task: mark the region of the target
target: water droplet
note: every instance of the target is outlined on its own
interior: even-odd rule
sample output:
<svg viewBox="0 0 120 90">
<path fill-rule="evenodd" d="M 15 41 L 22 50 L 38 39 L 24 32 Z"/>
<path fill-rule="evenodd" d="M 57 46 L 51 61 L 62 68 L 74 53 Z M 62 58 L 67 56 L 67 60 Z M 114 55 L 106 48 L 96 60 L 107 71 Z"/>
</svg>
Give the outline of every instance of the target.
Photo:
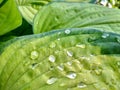
<svg viewBox="0 0 120 90">
<path fill-rule="evenodd" d="M 66 77 L 70 79 L 75 79 L 77 75 L 75 72 L 71 71 L 69 72 L 68 72 Z"/>
<path fill-rule="evenodd" d="M 86 88 L 87 86 L 85 83 L 81 82 L 76 86 L 79 88 Z"/>
<path fill-rule="evenodd" d="M 33 63 L 31 66 L 32 69 L 35 69 L 36 68 L 38 64 L 37 63 Z"/>
<path fill-rule="evenodd" d="M 70 34 L 72 32 L 68 29 L 66 29 L 65 32 L 65 34 Z"/>
<path fill-rule="evenodd" d="M 69 51 L 67 51 L 67 55 L 71 57 L 73 56 L 73 52 Z"/>
<path fill-rule="evenodd" d="M 72 65 L 72 61 L 70 61 L 68 62 L 66 63 L 71 66 Z"/>
<path fill-rule="evenodd" d="M 102 38 L 106 38 L 110 35 L 108 33 L 104 33 L 102 36 Z"/>
<path fill-rule="evenodd" d="M 61 71 L 65 70 L 64 69 L 64 68 L 63 64 L 60 65 L 56 67 Z"/>
<path fill-rule="evenodd" d="M 83 48 L 85 48 L 85 45 L 81 44 L 77 44 L 76 47 Z"/>
<path fill-rule="evenodd" d="M 49 85 L 54 83 L 59 79 L 55 77 L 52 77 L 47 80 L 47 84 L 49 84 Z"/>
<path fill-rule="evenodd" d="M 56 59 L 54 55 L 50 55 L 49 58 L 50 63 L 51 62 L 55 62 L 55 58 Z"/>
<path fill-rule="evenodd" d="M 53 48 L 57 45 L 55 43 L 51 43 L 50 46 L 52 48 Z"/>
<path fill-rule="evenodd" d="M 31 54 L 31 59 L 33 59 L 33 60 L 38 58 L 39 54 L 37 51 L 32 51 Z"/>
</svg>

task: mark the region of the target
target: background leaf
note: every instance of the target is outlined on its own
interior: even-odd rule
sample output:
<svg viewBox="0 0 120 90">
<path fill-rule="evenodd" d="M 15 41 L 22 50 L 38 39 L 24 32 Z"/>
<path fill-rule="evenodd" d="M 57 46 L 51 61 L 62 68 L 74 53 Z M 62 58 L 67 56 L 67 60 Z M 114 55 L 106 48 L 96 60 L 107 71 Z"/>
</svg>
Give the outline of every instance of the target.
<svg viewBox="0 0 120 90">
<path fill-rule="evenodd" d="M 34 20 L 34 26 L 33 24 L 34 33 L 40 33 L 55 29 L 66 28 L 73 28 L 71 27 L 82 28 L 80 27 L 88 28 L 92 27 L 93 28 L 97 28 L 103 30 L 107 30 L 105 31 L 120 33 L 119 26 L 120 28 L 120 10 L 118 9 L 110 9 L 106 7 L 103 7 L 98 5 L 86 3 L 77 3 L 59 2 L 55 2 L 48 5 L 47 5 L 40 10 L 37 14 Z"/>
<path fill-rule="evenodd" d="M 15 3 L 14 0 L 7 0 L 4 4 L 4 6 L 3 4 L 1 8 L 0 6 L 0 35 L 2 35 L 16 28 L 21 25 L 22 21 L 22 17 L 21 17 L 20 13 L 19 13 Z"/>
</svg>

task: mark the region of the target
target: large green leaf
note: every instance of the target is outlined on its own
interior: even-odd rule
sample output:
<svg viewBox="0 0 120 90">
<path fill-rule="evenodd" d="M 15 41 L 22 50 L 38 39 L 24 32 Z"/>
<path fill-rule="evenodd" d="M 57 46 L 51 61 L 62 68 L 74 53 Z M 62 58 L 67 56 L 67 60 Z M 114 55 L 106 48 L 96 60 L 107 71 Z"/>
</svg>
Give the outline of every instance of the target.
<svg viewBox="0 0 120 90">
<path fill-rule="evenodd" d="M 0 5 L 1 5 L 0 8 L 0 35 L 2 35 L 16 28 L 21 25 L 22 21 L 22 19 L 20 13 L 19 13 L 17 8 L 16 5 L 15 1 L 13 0 L 4 0 Z"/>
<path fill-rule="evenodd" d="M 25 36 L 14 39 L 10 41 L 5 45 L 4 50 L 1 51 L 0 58 L 0 90 L 69 90 L 67 89 L 74 90 L 119 90 L 120 88 L 120 76 L 119 78 L 120 70 L 120 35 L 112 33 L 104 32 L 100 30 L 79 28 L 74 28 L 72 29 L 63 29 L 49 32 L 36 35 Z"/>
<path fill-rule="evenodd" d="M 104 30 L 112 32 L 120 33 L 120 10 L 118 9 L 112 9 L 105 7 L 104 7 L 97 5 L 86 3 L 78 3 L 58 2 L 54 2 L 48 5 L 47 5 L 40 10 L 36 16 L 34 20 L 34 26 L 33 24 L 34 33 L 40 33 L 48 31 L 54 29 L 66 28 L 70 28 L 74 27 L 79 28 L 83 27 L 88 28 L 92 27 L 93 28 L 101 28 L 99 29 Z"/>
<path fill-rule="evenodd" d="M 38 11 L 39 10 L 45 5 L 49 3 L 49 2 L 58 1 L 58 2 L 62 1 L 75 2 L 89 2 L 94 0 L 16 0 L 16 1 L 18 5 L 18 7 L 23 17 L 31 24 L 33 24 L 33 19 L 34 17 Z"/>
</svg>

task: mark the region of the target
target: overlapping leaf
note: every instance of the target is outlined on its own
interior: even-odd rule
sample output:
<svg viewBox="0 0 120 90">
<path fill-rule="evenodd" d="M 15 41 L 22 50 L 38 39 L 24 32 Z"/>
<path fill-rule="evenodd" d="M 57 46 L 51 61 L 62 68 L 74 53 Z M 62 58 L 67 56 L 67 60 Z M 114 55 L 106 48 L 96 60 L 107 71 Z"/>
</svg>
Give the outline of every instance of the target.
<svg viewBox="0 0 120 90">
<path fill-rule="evenodd" d="M 13 40 L 9 41 L 8 45 L 1 54 L 0 57 L 0 90 L 54 90 L 64 90 L 68 89 L 73 90 L 81 90 L 79 89 L 86 90 L 98 90 L 102 89 L 115 90 L 119 90 L 120 86 L 119 72 L 120 68 L 119 60 L 120 56 L 120 51 L 115 48 L 120 48 L 119 39 L 120 39 L 120 35 L 111 33 L 103 32 L 99 30 L 91 29 L 78 28 L 74 28 L 72 29 L 63 29 L 36 35 L 25 36 L 17 38 Z M 105 46 L 109 44 L 109 48 Z M 100 46 L 102 45 L 101 44 L 107 44 L 105 45 Z"/>
<path fill-rule="evenodd" d="M 20 13 L 19 13 L 14 0 L 5 0 L 1 3 L 0 10 L 0 35 L 2 35 L 16 28 L 21 25 L 22 21 L 22 17 L 21 17 Z"/>
<path fill-rule="evenodd" d="M 93 28 L 97 28 L 111 32 L 113 32 L 120 33 L 120 28 L 119 30 L 120 24 L 120 10 L 116 9 L 111 9 L 97 5 L 95 5 L 87 3 L 71 3 L 65 2 L 67 3 L 61 2 L 54 2 L 42 8 L 38 13 L 35 18 L 34 23 L 33 30 L 34 28 L 34 33 L 40 33 L 52 30 L 52 29 L 69 28 L 75 27 L 79 28 L 83 27 L 88 28 L 92 27 Z"/>
</svg>

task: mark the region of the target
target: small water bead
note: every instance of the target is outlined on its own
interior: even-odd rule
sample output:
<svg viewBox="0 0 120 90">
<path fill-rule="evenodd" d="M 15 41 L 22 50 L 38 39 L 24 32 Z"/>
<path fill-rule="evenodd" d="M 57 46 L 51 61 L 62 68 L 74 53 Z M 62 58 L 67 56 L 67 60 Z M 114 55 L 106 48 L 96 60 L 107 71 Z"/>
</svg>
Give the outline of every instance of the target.
<svg viewBox="0 0 120 90">
<path fill-rule="evenodd" d="M 66 29 L 65 32 L 65 34 L 70 34 L 72 32 L 68 29 Z"/>
<path fill-rule="evenodd" d="M 49 84 L 53 84 L 59 79 L 55 77 L 52 77 L 47 80 L 47 84 L 51 85 Z"/>
<path fill-rule="evenodd" d="M 34 69 L 39 65 L 37 63 L 33 63 L 31 66 L 32 69 Z"/>
<path fill-rule="evenodd" d="M 38 58 L 39 54 L 37 51 L 32 51 L 31 54 L 31 59 L 33 59 L 33 60 Z"/>
<path fill-rule="evenodd" d="M 61 71 L 65 70 L 64 69 L 64 65 L 62 64 L 56 67 Z"/>
<path fill-rule="evenodd" d="M 70 79 L 75 79 L 77 75 L 75 72 L 71 71 L 67 73 L 66 77 Z"/>
<path fill-rule="evenodd" d="M 81 82 L 76 86 L 79 88 L 86 88 L 87 86 L 85 83 Z"/>
<path fill-rule="evenodd" d="M 73 52 L 71 51 L 67 51 L 67 55 L 71 57 L 73 56 Z"/>
<path fill-rule="evenodd" d="M 100 4 L 103 4 L 101 5 L 106 6 L 108 2 L 108 0 L 101 0 Z"/>
<path fill-rule="evenodd" d="M 81 44 L 76 44 L 76 47 L 83 48 L 85 48 L 85 45 Z"/>
<path fill-rule="evenodd" d="M 49 58 L 50 63 L 51 62 L 55 62 L 56 59 L 54 55 L 50 55 Z"/>
<path fill-rule="evenodd" d="M 107 38 L 109 35 L 110 34 L 104 33 L 102 36 L 102 38 Z"/>
<path fill-rule="evenodd" d="M 71 66 L 72 65 L 72 61 L 68 61 L 70 62 L 67 62 L 67 65 Z"/>
</svg>

